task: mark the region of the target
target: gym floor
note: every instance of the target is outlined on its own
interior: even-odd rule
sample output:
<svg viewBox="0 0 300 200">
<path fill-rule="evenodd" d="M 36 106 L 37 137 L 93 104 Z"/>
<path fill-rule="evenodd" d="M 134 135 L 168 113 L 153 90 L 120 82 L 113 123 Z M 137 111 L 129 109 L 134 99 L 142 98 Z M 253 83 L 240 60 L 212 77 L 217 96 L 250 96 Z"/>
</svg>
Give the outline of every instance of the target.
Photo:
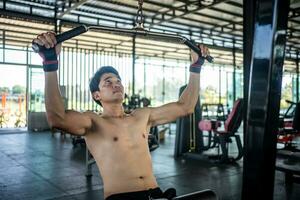
<svg viewBox="0 0 300 200">
<path fill-rule="evenodd" d="M 103 199 L 103 185 L 98 171 L 95 165 L 93 167 L 93 176 L 89 180 L 85 176 L 85 147 L 78 146 L 73 148 L 72 141 L 69 136 L 64 138 L 58 133 L 53 135 L 48 132 L 36 132 L 32 133 L 24 130 L 5 132 L 0 129 L 0 200 L 13 200 L 17 199 L 28 200 L 44 200 L 48 199 L 63 200 L 69 200 L 73 199 L 80 200 L 99 200 Z M 152 154 L 154 173 L 161 188 L 166 189 L 170 187 L 175 187 L 179 195 L 199 190 L 210 189 L 214 190 L 222 200 L 239 200 L 242 186 L 242 160 L 235 164 L 217 164 L 206 160 L 174 159 L 173 156 L 175 139 L 175 135 L 166 134 L 165 138 L 158 149 L 151 153 Z M 276 200 L 290 199 L 293 200 L 300 199 L 300 184 L 294 184 L 290 187 L 286 187 L 284 183 L 284 173 L 276 171 L 274 198 Z"/>
</svg>

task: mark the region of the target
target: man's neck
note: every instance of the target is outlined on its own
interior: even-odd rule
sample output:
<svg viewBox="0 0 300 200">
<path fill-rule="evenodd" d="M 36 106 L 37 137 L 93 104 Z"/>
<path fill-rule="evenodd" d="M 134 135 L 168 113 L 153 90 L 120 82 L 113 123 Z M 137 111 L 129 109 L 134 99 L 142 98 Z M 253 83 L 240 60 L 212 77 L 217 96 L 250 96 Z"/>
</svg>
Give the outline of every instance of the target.
<svg viewBox="0 0 300 200">
<path fill-rule="evenodd" d="M 120 118 L 125 116 L 126 115 L 124 111 L 124 109 L 122 105 L 123 104 L 111 104 L 103 106 L 103 111 L 102 116 L 105 117 L 113 117 Z"/>
</svg>

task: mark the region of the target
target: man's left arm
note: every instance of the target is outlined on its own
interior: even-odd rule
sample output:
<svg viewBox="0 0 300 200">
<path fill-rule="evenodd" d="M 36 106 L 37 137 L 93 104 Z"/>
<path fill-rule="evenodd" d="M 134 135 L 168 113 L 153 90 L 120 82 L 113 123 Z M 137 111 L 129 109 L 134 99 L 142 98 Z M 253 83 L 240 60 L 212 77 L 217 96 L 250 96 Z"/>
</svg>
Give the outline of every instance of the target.
<svg viewBox="0 0 300 200">
<path fill-rule="evenodd" d="M 154 108 L 150 108 L 149 122 L 151 126 L 154 126 L 171 122 L 175 120 L 179 117 L 185 116 L 194 112 L 194 109 L 197 102 L 199 96 L 200 82 L 200 74 L 201 68 L 204 62 L 204 57 L 210 54 L 206 46 L 200 45 L 199 47 L 201 50 L 203 57 L 199 58 L 197 54 L 194 52 L 191 53 L 193 63 L 190 67 L 190 73 L 189 82 L 180 97 L 178 101 L 166 104 L 159 107 Z"/>
</svg>

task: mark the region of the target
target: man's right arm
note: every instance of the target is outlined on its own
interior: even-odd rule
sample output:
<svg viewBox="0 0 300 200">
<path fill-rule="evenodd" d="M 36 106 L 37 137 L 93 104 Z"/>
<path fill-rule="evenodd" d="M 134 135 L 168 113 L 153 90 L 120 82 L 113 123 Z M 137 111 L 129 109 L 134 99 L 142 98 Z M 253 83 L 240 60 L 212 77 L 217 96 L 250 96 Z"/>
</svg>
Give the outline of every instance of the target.
<svg viewBox="0 0 300 200">
<path fill-rule="evenodd" d="M 56 128 L 61 129 L 73 134 L 78 135 L 84 135 L 89 128 L 91 127 L 92 123 L 91 117 L 86 113 L 82 113 L 74 111 L 65 111 L 64 105 L 59 89 L 57 77 L 57 72 L 56 71 L 52 72 L 45 72 L 45 100 L 47 116 L 49 125 Z"/>
<path fill-rule="evenodd" d="M 32 41 L 46 48 L 46 49 L 39 53 L 43 60 L 43 68 L 45 72 L 45 98 L 46 110 L 49 126 L 64 130 L 76 135 L 84 135 L 87 131 L 92 125 L 92 121 L 91 116 L 86 113 L 81 113 L 74 111 L 65 111 L 64 104 L 59 90 L 57 74 L 58 65 L 57 56 L 60 52 L 61 48 L 60 44 L 56 45 L 56 41 L 55 34 L 51 32 L 40 34 L 40 35 Z"/>
</svg>

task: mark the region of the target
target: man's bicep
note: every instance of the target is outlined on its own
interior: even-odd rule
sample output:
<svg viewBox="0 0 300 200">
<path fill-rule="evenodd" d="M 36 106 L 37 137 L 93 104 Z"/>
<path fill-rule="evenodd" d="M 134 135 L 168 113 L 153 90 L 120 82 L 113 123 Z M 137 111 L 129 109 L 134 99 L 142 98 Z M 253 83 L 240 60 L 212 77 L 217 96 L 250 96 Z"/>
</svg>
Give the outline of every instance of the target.
<svg viewBox="0 0 300 200">
<path fill-rule="evenodd" d="M 64 120 L 60 126 L 62 126 L 57 128 L 61 128 L 70 133 L 76 135 L 84 135 L 88 129 L 90 129 L 92 125 L 92 120 L 89 114 L 85 113 L 81 113 L 76 111 L 68 110 L 65 114 Z"/>
<path fill-rule="evenodd" d="M 150 115 L 149 119 L 151 126 L 157 126 L 155 125 L 165 124 L 171 122 L 175 120 L 179 117 L 189 114 L 187 110 L 178 102 L 172 102 L 174 103 L 169 103 L 161 106 L 159 107 L 151 108 L 150 111 Z"/>
</svg>

